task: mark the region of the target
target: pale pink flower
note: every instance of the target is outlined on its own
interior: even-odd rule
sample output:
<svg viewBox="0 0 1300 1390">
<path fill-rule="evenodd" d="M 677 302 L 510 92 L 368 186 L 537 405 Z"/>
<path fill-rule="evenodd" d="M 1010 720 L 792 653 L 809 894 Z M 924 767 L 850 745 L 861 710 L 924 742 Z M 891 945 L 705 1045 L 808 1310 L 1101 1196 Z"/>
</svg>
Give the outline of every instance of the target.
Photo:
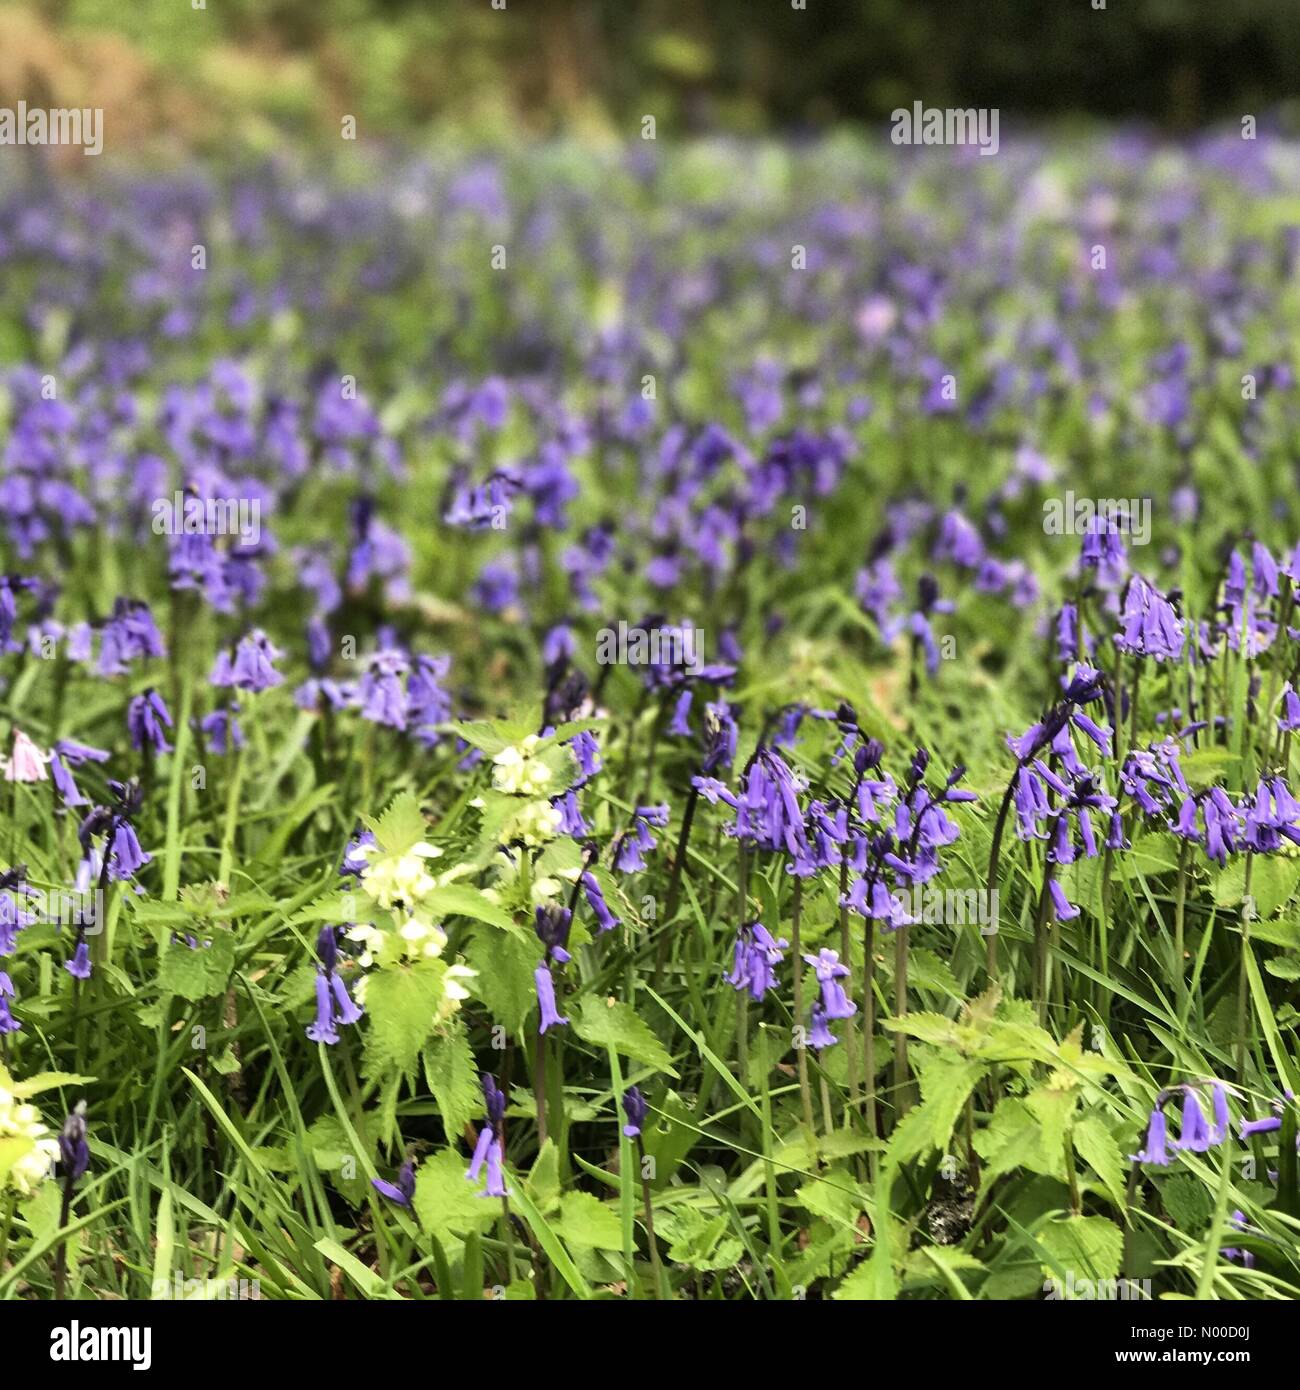
<svg viewBox="0 0 1300 1390">
<path fill-rule="evenodd" d="M 25 733 L 15 727 L 13 754 L 4 763 L 4 777 L 6 781 L 31 782 L 48 780 L 46 765 L 50 760 L 50 754 L 41 750 Z"/>
</svg>

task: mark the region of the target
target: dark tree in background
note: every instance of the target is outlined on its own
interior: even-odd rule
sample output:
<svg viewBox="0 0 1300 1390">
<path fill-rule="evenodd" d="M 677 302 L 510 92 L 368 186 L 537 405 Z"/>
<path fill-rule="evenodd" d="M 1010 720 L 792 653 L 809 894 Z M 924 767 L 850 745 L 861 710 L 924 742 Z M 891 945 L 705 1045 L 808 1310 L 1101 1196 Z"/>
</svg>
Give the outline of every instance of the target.
<svg viewBox="0 0 1300 1390">
<path fill-rule="evenodd" d="M 363 115 L 374 129 L 399 129 L 431 119 L 474 121 L 483 113 L 540 134 L 601 123 L 626 130 L 650 112 L 665 132 L 723 128 L 743 132 L 814 129 L 845 122 L 880 121 L 895 107 L 909 104 L 997 106 L 1011 117 L 1073 114 L 1149 120 L 1172 130 L 1279 109 L 1295 95 L 1300 63 L 1300 0 L 1104 0 L 998 0 L 808 0 L 800 11 L 788 0 L 507 0 L 504 12 L 486 0 L 220 0 L 196 15 L 187 4 L 123 6 L 119 0 L 19 0 L 0 9 L 0 95 L 17 95 L 31 67 L 58 61 L 64 45 L 109 32 L 146 63 L 151 91 L 172 81 L 180 91 L 221 90 L 223 74 L 250 65 L 237 101 L 307 123 L 344 110 Z"/>
</svg>

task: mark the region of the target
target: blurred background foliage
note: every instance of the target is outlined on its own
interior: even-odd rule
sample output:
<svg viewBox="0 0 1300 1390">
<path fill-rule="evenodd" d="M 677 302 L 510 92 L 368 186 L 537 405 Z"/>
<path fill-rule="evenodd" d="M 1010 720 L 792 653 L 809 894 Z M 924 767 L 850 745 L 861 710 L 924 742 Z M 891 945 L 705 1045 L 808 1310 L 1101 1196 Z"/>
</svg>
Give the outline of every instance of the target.
<svg viewBox="0 0 1300 1390">
<path fill-rule="evenodd" d="M 641 116 L 654 114 L 660 135 L 719 130 L 748 134 L 886 120 L 891 108 L 909 104 L 998 106 L 1006 117 L 1074 114 L 1143 119 L 1173 130 L 1285 108 L 1300 70 L 1300 0 L 1108 0 L 1101 11 L 1094 0 L 808 0 L 801 11 L 788 0 L 505 0 L 506 10 L 493 10 L 491 0 L 202 0 L 92 0 L 24 0 L 0 5 L 0 101 L 103 106 L 114 147 L 149 138 L 212 146 L 235 139 L 267 144 L 288 132 L 337 135 L 343 115 L 355 116 L 361 136 L 454 127 L 458 134 L 485 140 L 568 133 L 594 138 L 639 133 Z"/>
</svg>

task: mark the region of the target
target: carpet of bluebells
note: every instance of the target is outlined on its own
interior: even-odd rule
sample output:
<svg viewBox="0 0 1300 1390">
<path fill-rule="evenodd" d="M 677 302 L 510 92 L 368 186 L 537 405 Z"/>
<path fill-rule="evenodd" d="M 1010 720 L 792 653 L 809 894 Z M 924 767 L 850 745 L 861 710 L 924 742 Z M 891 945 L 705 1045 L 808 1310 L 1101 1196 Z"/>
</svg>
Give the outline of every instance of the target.
<svg viewBox="0 0 1300 1390">
<path fill-rule="evenodd" d="M 278 1299 L 955 1299 L 1300 1297 L 1297 1117 L 1300 819 L 1291 735 L 1300 727 L 1294 324 L 1300 305 L 1300 145 L 1231 135 L 1187 142 L 1006 140 L 998 159 L 844 142 L 369 158 L 10 183 L 0 190 L 0 740 L 0 1298 L 160 1298 L 227 1289 Z"/>
</svg>

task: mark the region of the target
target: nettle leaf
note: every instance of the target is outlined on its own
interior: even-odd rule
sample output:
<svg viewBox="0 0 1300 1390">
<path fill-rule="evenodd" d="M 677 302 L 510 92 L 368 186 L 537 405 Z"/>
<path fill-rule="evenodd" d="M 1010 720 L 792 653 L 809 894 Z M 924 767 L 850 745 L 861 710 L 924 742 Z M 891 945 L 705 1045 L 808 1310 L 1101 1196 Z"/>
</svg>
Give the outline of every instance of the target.
<svg viewBox="0 0 1300 1390">
<path fill-rule="evenodd" d="M 374 834 L 380 848 L 385 854 L 404 854 L 423 840 L 428 832 L 426 822 L 415 795 L 409 791 L 400 793 L 391 801 L 387 809 L 377 818 L 364 817 L 364 823 Z"/>
<path fill-rule="evenodd" d="M 957 1047 L 961 1039 L 961 1027 L 956 1021 L 938 1013 L 912 1012 L 901 1017 L 881 1020 L 882 1026 L 892 1031 L 902 1032 L 921 1041 L 940 1046 Z"/>
<path fill-rule="evenodd" d="M 931 1148 L 945 1152 L 963 1105 L 986 1070 L 981 1062 L 949 1052 L 925 1054 L 917 1058 L 923 1099 L 921 1104 L 910 1111 L 898 1125 L 891 1139 L 888 1151 L 891 1161 L 900 1162 L 915 1157 Z"/>
<path fill-rule="evenodd" d="M 584 855 L 577 842 L 567 835 L 551 842 L 539 856 L 534 866 L 534 875 L 539 878 L 545 876 L 566 878 L 571 883 L 573 873 L 582 867 Z"/>
<path fill-rule="evenodd" d="M 358 890 L 350 892 L 330 892 L 296 912 L 290 920 L 295 925 L 322 922 L 333 924 L 341 924 L 355 920 L 359 915 L 358 904 L 363 901 L 368 903 L 369 899 Z"/>
<path fill-rule="evenodd" d="M 629 1006 L 612 998 L 598 999 L 588 995 L 582 1001 L 573 1018 L 572 1025 L 576 1034 L 587 1042 L 603 1047 L 611 1046 L 619 1053 L 675 1077 L 678 1075 L 665 1048 L 649 1027 Z"/>
<path fill-rule="evenodd" d="M 1212 747 L 1198 750 L 1181 756 L 1179 761 L 1185 780 L 1193 791 L 1206 790 L 1215 785 L 1223 785 L 1227 771 L 1240 761 L 1240 757 L 1225 747 Z"/>
<path fill-rule="evenodd" d="M 523 936 L 525 931 L 508 912 L 485 896 L 481 890 L 467 885 L 451 883 L 434 889 L 424 897 L 423 904 L 437 917 L 461 916 L 490 924 L 508 932 Z"/>
<path fill-rule="evenodd" d="M 1108 1194 L 1121 1210 L 1125 1207 L 1125 1188 L 1127 1168 L 1122 1148 L 1098 1115 L 1090 1114 L 1079 1118 L 1072 1127 L 1072 1139 L 1076 1151 L 1090 1166 L 1100 1179 Z"/>
<path fill-rule="evenodd" d="M 657 1108 L 659 1112 L 643 1129 L 643 1143 L 647 1155 L 653 1159 L 655 1176 L 650 1186 L 657 1187 L 666 1185 L 677 1170 L 682 1161 L 701 1137 L 698 1128 L 694 1123 L 694 1112 L 675 1091 L 669 1089 Z"/>
<path fill-rule="evenodd" d="M 1160 1183 L 1159 1190 L 1161 1203 L 1176 1227 L 1186 1235 L 1200 1236 L 1209 1224 L 1213 1211 L 1213 1198 L 1203 1183 L 1188 1173 L 1177 1173 Z"/>
<path fill-rule="evenodd" d="M 448 1148 L 426 1158 L 417 1168 L 415 1193 L 412 1206 L 423 1230 L 440 1235 L 445 1231 L 463 1237 L 488 1228 L 500 1215 L 500 1204 L 480 1195 L 479 1186 L 466 1179 L 467 1161 L 456 1149 Z"/>
<path fill-rule="evenodd" d="M 953 1000 L 965 1000 L 965 994 L 947 963 L 935 952 L 923 948 L 911 951 L 909 962 L 909 977 L 913 986 L 918 989 L 930 990 L 944 995 Z"/>
<path fill-rule="evenodd" d="M 205 942 L 194 948 L 182 942 L 172 942 L 160 957 L 159 986 L 164 993 L 176 995 L 192 1002 L 224 993 L 233 970 L 235 950 L 233 932 L 215 927 Z"/>
<path fill-rule="evenodd" d="M 975 1146 L 983 1161 L 981 1193 L 986 1193 L 996 1178 L 1020 1168 L 1049 1176 L 1064 1176 L 1063 1151 L 1050 1156 L 1044 1151 L 1040 1123 L 1025 1101 L 1018 1098 L 1007 1098 L 999 1102 L 988 1125 L 975 1134 Z"/>
<path fill-rule="evenodd" d="M 475 996 L 481 1000 L 496 1021 L 511 1035 L 521 1034 L 528 1015 L 536 1001 L 533 972 L 540 959 L 542 950 L 540 944 L 523 936 L 506 936 L 480 928 L 471 934 L 465 953 L 468 964 L 479 972 L 474 984 Z"/>
<path fill-rule="evenodd" d="M 1166 844 L 1161 844 L 1157 837 L 1149 836 L 1135 839 L 1132 848 L 1123 854 L 1115 856 L 1111 862 L 1112 878 L 1117 881 L 1154 877 L 1164 873 L 1177 872 L 1177 859 Z"/>
<path fill-rule="evenodd" d="M 843 1167 L 830 1167 L 820 1178 L 803 1183 L 795 1192 L 795 1200 L 812 1215 L 820 1217 L 830 1223 L 856 1232 L 858 1219 L 866 1204 L 865 1199 L 856 1190 L 857 1184 L 851 1172 Z"/>
<path fill-rule="evenodd" d="M 1067 1131 L 1071 1124 L 1078 1101 L 1078 1092 L 1074 1089 L 1059 1089 L 1049 1085 L 1034 1090 L 1027 1098 L 1027 1105 L 1040 1125 L 1043 1149 L 1046 1154 L 1064 1154 Z"/>
<path fill-rule="evenodd" d="M 332 1183 L 354 1206 L 361 1205 L 370 1189 L 363 1165 L 354 1149 L 352 1141 L 335 1115 L 322 1115 L 310 1126 L 306 1137 L 307 1147 L 318 1170 L 327 1175 Z"/>
<path fill-rule="evenodd" d="M 425 1076 L 442 1118 L 445 1132 L 449 1141 L 454 1141 L 482 1109 L 483 1103 L 476 1060 L 470 1046 L 463 1021 L 457 1016 L 441 1035 L 435 1036 L 425 1048 L 423 1056 Z"/>
<path fill-rule="evenodd" d="M 1300 861 L 1276 855 L 1256 855 L 1251 865 L 1250 897 L 1255 918 L 1270 918 L 1295 894 L 1300 884 Z M 1215 876 L 1212 887 L 1215 902 L 1220 906 L 1233 906 L 1246 902 L 1246 860 L 1239 857 Z"/>
<path fill-rule="evenodd" d="M 1099 1216 L 1071 1216 L 1044 1225 L 1035 1232 L 1035 1238 L 1053 1257 L 1060 1270 L 1079 1279 L 1095 1280 L 1116 1278 L 1119 1273 L 1123 1249 L 1123 1233 L 1113 1221 Z M 1057 1277 L 1053 1269 L 1044 1263 L 1043 1272 L 1045 1277 Z"/>
<path fill-rule="evenodd" d="M 536 732 L 534 725 L 521 721 L 494 720 L 484 721 L 452 722 L 447 727 L 472 747 L 479 749 L 489 757 L 493 757 L 508 747 L 520 742 L 530 733 Z"/>
<path fill-rule="evenodd" d="M 443 983 L 446 967 L 441 960 L 424 960 L 414 966 L 397 966 L 372 972 L 366 984 L 365 1007 L 369 1020 L 365 1048 L 365 1071 L 371 1079 L 395 1072 L 412 1075 L 426 1042 L 433 1033 L 438 1009 L 443 997 Z"/>
<path fill-rule="evenodd" d="M 619 1219 L 615 1212 L 591 1194 L 580 1191 L 572 1191 L 564 1194 L 561 1201 L 558 1228 L 562 1237 L 569 1243 L 596 1249 L 617 1250 L 622 1249 L 622 1235 Z"/>
<path fill-rule="evenodd" d="M 549 1136 L 541 1148 L 530 1171 L 525 1184 L 528 1195 L 539 1211 L 545 1216 L 559 1205 L 561 1186 L 559 1174 L 558 1151 L 553 1140 Z"/>
<path fill-rule="evenodd" d="M 28 1156 L 35 1149 L 35 1140 L 25 1136 L 0 1137 L 0 1186 L 4 1183 L 13 1167 Z"/>
<path fill-rule="evenodd" d="M 6 1086 L 16 1098 L 25 1100 L 49 1090 L 67 1086 L 79 1086 L 96 1081 L 96 1077 L 64 1072 L 46 1072 L 36 1074 L 22 1081 L 10 1083 Z"/>
<path fill-rule="evenodd" d="M 710 1217 L 696 1207 L 684 1205 L 663 1216 L 662 1223 L 670 1245 L 668 1254 L 671 1261 L 703 1271 L 730 1268 L 743 1256 L 743 1245 L 737 1238 L 723 1238 L 730 1224 L 726 1213 Z"/>
</svg>

